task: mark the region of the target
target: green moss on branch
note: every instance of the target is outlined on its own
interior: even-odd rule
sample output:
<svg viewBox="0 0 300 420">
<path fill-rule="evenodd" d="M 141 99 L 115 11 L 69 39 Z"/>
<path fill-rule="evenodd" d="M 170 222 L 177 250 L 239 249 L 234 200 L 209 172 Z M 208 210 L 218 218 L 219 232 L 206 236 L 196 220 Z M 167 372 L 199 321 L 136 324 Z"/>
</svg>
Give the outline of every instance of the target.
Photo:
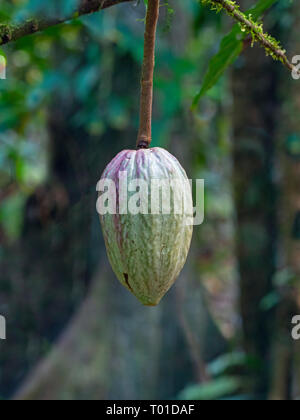
<svg viewBox="0 0 300 420">
<path fill-rule="evenodd" d="M 265 32 L 263 28 L 263 23 L 255 21 L 251 15 L 247 15 L 240 10 L 240 6 L 234 1 L 230 0 L 201 0 L 202 3 L 210 6 L 212 10 L 218 12 L 225 10 L 227 14 L 235 19 L 238 23 L 242 31 L 251 35 L 252 39 L 252 47 L 256 41 L 265 49 L 267 55 L 271 56 L 275 60 L 277 60 L 284 64 L 291 72 L 296 68 L 288 59 L 285 51 L 277 40 Z"/>
<path fill-rule="evenodd" d="M 14 28 L 14 26 L 7 24 L 0 24 L 0 44 L 3 44 L 8 42 L 12 39 L 12 35 Z"/>
<path fill-rule="evenodd" d="M 96 12 L 118 4 L 132 1 L 134 0 L 81 0 L 77 10 L 75 10 L 68 16 L 61 18 L 41 18 L 43 19 L 36 18 L 30 19 L 19 25 L 11 23 L 4 23 L 0 24 L 0 45 L 3 45 L 21 38 L 25 36 L 30 35 L 48 28 L 71 20 L 78 17 Z"/>
</svg>

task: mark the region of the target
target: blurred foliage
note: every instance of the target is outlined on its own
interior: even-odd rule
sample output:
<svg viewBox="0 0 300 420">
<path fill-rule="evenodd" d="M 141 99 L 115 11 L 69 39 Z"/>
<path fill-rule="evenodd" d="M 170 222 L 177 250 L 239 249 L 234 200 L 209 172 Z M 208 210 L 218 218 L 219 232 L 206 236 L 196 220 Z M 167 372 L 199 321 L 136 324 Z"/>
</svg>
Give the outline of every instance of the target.
<svg viewBox="0 0 300 420">
<path fill-rule="evenodd" d="M 249 380 L 248 378 L 250 372 L 259 372 L 260 368 L 260 362 L 253 357 L 242 352 L 236 351 L 223 354 L 210 362 L 207 366 L 207 371 L 210 376 L 210 380 L 206 383 L 200 384 L 190 385 L 179 394 L 179 399 L 188 400 L 238 400 L 251 399 L 251 396 L 243 394 L 246 385 Z"/>
<path fill-rule="evenodd" d="M 186 400 L 212 400 L 221 399 L 226 396 L 233 394 L 237 392 L 241 385 L 241 380 L 235 377 L 225 376 L 211 381 L 206 384 L 200 385 L 196 385 L 186 388 L 183 393 L 179 395 L 179 399 Z"/>
<path fill-rule="evenodd" d="M 119 136 L 137 132 L 138 123 L 140 67 L 143 55 L 143 38 L 145 10 L 141 3 L 137 6 L 128 4 L 83 17 L 7 45 L 2 49 L 7 57 L 7 79 L 0 82 L 0 180 L 1 186 L 0 217 L 0 261 L 4 264 L 6 256 L 22 240 L 25 208 L 39 186 L 55 185 L 51 170 L 53 139 L 49 138 L 49 120 L 53 104 L 61 104 L 61 117 L 68 119 L 67 126 L 76 132 L 85 134 L 88 139 L 82 138 L 81 142 L 89 142 L 91 150 L 114 150 Z M 226 77 L 222 79 L 201 102 L 195 114 L 190 112 L 190 107 L 206 68 L 206 63 L 217 48 L 222 36 L 222 17 L 212 14 L 193 0 L 185 0 L 184 4 L 171 0 L 162 4 L 156 60 L 154 117 L 153 124 L 153 146 L 167 147 L 182 156 L 181 160 L 189 162 L 188 175 L 194 178 L 205 178 L 207 184 L 206 197 L 207 222 L 201 235 L 197 230 L 196 240 L 200 245 L 201 252 L 195 256 L 195 269 L 201 271 L 208 288 L 207 301 L 221 288 L 228 292 L 227 281 L 233 282 L 237 279 L 232 267 L 232 225 L 229 219 L 232 213 L 232 202 L 229 179 L 230 165 L 228 158 L 230 153 L 229 128 L 226 108 L 230 101 Z M 63 326 L 64 318 L 59 316 L 59 310 L 54 308 L 55 318 L 52 311 L 51 294 L 47 288 L 51 281 L 51 274 L 46 278 L 37 278 L 40 272 L 33 266 L 33 275 L 25 274 L 24 287 L 20 287 L 16 279 L 12 285 L 5 277 L 1 282 L 2 297 L 0 311 L 9 304 L 11 318 L 17 326 L 22 290 L 33 286 L 34 291 L 30 292 L 31 307 L 24 311 L 24 327 L 15 332 L 14 355 L 3 353 L 1 363 L 8 368 L 0 385 L 4 396 L 8 395 L 35 361 L 49 349 L 51 343 Z M 67 7 L 73 7 L 71 2 L 22 0 L 12 2 L 4 0 L 0 6 L 2 21 L 22 21 L 33 15 L 65 15 Z M 91 258 L 99 259 L 97 250 L 93 250 L 95 257 L 88 256 L 88 261 L 82 261 L 81 247 L 86 244 L 82 241 L 69 252 L 76 255 L 76 266 L 67 271 L 69 278 L 63 280 L 57 306 L 64 307 L 63 316 L 68 313 L 67 308 L 77 304 L 84 288 L 84 275 L 80 284 L 73 279 L 86 263 L 91 272 Z M 232 326 L 233 308 L 229 299 L 226 311 L 214 307 L 217 321 L 230 338 L 234 331 Z M 77 225 L 81 209 L 86 207 L 84 189 L 80 203 L 72 203 L 67 230 Z M 60 244 L 62 233 L 61 226 L 55 223 L 48 228 L 50 241 Z M 98 153 L 85 154 L 88 164 L 100 172 L 106 163 L 98 160 Z M 17 375 L 11 375 L 8 359 L 16 366 Z M 72 103 L 72 115 L 65 115 L 62 110 Z M 55 263 L 64 267 L 66 255 L 62 255 Z M 130 139 L 123 147 L 134 147 L 136 138 Z M 98 224 L 91 234 L 91 243 L 99 232 Z M 88 177 L 88 189 L 94 191 L 93 179 Z M 64 290 L 68 291 L 68 303 L 63 300 Z M 42 325 L 50 326 L 47 332 L 42 331 Z M 75 152 L 75 162 L 80 162 L 80 156 Z M 40 311 L 45 312 L 45 323 L 40 316 Z M 13 304 L 8 303 L 8 296 L 12 298 Z M 46 230 L 42 233 L 47 241 Z M 107 139 L 113 132 L 114 138 Z M 19 280 L 23 285 L 22 273 Z"/>
</svg>

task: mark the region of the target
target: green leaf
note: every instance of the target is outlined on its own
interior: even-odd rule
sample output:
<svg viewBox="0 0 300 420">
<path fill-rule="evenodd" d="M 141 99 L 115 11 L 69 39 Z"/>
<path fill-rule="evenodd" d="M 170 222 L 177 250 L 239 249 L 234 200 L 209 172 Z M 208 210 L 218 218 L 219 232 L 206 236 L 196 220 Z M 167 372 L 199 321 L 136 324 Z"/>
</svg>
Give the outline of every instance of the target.
<svg viewBox="0 0 300 420">
<path fill-rule="evenodd" d="M 243 45 L 243 41 L 247 35 L 242 32 L 238 24 L 236 24 L 228 35 L 225 36 L 221 42 L 219 52 L 211 59 L 208 71 L 205 76 L 200 92 L 195 97 L 192 105 L 192 109 L 195 109 L 201 97 L 205 95 L 218 81 L 228 67 L 235 61 L 242 51 Z M 279 0 L 259 0 L 257 4 L 246 12 L 246 15 L 252 15 L 252 18 L 257 19 L 269 8 Z"/>
<path fill-rule="evenodd" d="M 280 301 L 280 293 L 279 295 L 278 291 L 273 291 L 267 295 L 261 300 L 260 305 L 261 310 L 266 311 L 268 311 L 277 306 Z"/>
<path fill-rule="evenodd" d="M 215 400 L 220 399 L 238 392 L 240 388 L 241 384 L 241 379 L 236 377 L 228 376 L 224 376 L 208 383 L 203 385 L 193 385 L 186 388 L 179 396 L 179 400 Z"/>
<path fill-rule="evenodd" d="M 258 19 L 263 13 L 274 5 L 278 0 L 260 0 L 255 6 L 247 11 L 246 14 L 249 15 L 251 14 L 254 19 Z"/>
<path fill-rule="evenodd" d="M 208 71 L 205 76 L 203 84 L 199 93 L 195 96 L 192 107 L 194 109 L 197 105 L 201 97 L 209 90 L 214 86 L 223 74 L 226 69 L 231 65 L 240 54 L 242 50 L 243 45 L 241 37 L 238 38 L 240 31 L 238 27 L 235 27 L 233 31 L 229 34 L 222 40 L 219 52 L 212 58 L 210 62 Z"/>
<path fill-rule="evenodd" d="M 228 369 L 233 368 L 240 367 L 246 365 L 247 361 L 247 357 L 245 353 L 241 352 L 232 352 L 234 353 L 230 353 L 224 354 L 220 356 L 213 361 L 208 365 L 208 369 L 209 373 L 213 376 L 219 376 L 224 374 Z"/>
<path fill-rule="evenodd" d="M 2 202 L 0 208 L 0 222 L 8 239 L 12 241 L 17 239 L 20 235 L 22 230 L 23 224 L 23 220 L 25 201 L 25 196 L 21 193 L 16 193 L 18 194 L 9 197 Z"/>
</svg>

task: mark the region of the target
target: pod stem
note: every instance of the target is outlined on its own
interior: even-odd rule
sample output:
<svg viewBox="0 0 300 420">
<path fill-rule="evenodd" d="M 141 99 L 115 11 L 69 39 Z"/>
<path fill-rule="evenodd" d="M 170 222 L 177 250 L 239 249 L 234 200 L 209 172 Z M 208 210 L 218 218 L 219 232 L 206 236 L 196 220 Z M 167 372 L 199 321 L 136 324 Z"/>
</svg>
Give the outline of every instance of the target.
<svg viewBox="0 0 300 420">
<path fill-rule="evenodd" d="M 152 139 L 151 129 L 152 119 L 153 93 L 153 79 L 155 63 L 155 50 L 156 30 L 158 21 L 159 13 L 160 0 L 148 0 L 144 44 L 144 54 L 142 72 L 141 88 L 140 111 L 140 123 L 137 141 L 137 148 L 140 149 L 149 147 Z"/>
</svg>

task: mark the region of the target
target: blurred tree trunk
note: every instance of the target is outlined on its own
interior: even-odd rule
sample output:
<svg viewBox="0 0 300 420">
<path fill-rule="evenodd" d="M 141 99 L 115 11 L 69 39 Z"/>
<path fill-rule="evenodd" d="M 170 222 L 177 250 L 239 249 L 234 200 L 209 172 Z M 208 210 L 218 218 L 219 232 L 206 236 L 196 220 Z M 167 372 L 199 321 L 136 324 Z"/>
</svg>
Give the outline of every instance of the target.
<svg viewBox="0 0 300 420">
<path fill-rule="evenodd" d="M 105 257 L 100 264 L 89 293 L 81 307 L 50 353 L 36 368 L 16 395 L 16 399 L 29 400 L 84 400 L 146 398 L 148 394 L 154 397 L 159 379 L 159 356 L 162 339 L 159 326 L 160 310 L 147 310 L 140 305 L 124 291 L 120 287 L 112 274 Z"/>
<path fill-rule="evenodd" d="M 250 48 L 250 43 L 246 43 L 245 50 L 238 63 L 233 74 L 233 84 L 234 104 L 233 117 L 234 131 L 233 150 L 234 168 L 233 172 L 236 214 L 237 243 L 236 247 L 240 277 L 240 305 L 243 324 L 244 342 L 244 348 L 248 354 L 255 357 L 259 363 L 259 370 L 252 372 L 254 382 L 249 389 L 261 395 L 267 392 L 270 351 L 271 317 L 269 312 L 263 309 L 262 300 L 272 289 L 272 279 L 275 269 L 276 235 L 276 214 L 274 185 L 272 179 L 274 167 L 274 142 L 277 113 L 277 105 L 276 92 L 277 80 L 274 63 L 258 47 Z M 244 1 L 243 8 L 250 5 L 248 1 Z"/>
<path fill-rule="evenodd" d="M 189 270 L 176 287 L 178 293 L 173 289 L 160 305 L 155 308 L 144 307 L 117 282 L 109 267 L 105 256 L 100 264 L 91 286 L 88 296 L 66 330 L 46 358 L 40 362 L 16 394 L 14 399 L 21 400 L 88 400 L 111 399 L 168 399 L 176 396 L 186 383 L 197 381 L 197 365 L 190 356 L 190 352 L 185 340 L 185 332 L 182 328 L 181 317 L 178 313 L 178 304 L 196 340 L 194 344 L 197 354 L 203 353 L 203 357 L 214 357 L 224 347 L 224 341 L 218 332 L 203 304 L 201 294 L 193 270 Z M 183 295 L 183 301 L 178 302 L 177 293 Z M 207 335 L 211 338 L 208 342 Z"/>
<path fill-rule="evenodd" d="M 280 119 L 280 127 L 278 139 L 279 145 L 279 156 L 281 164 L 281 198 L 280 202 L 281 208 L 280 216 L 282 245 L 280 267 L 277 284 L 280 301 L 277 310 L 276 334 L 274 338 L 273 373 L 273 378 L 270 398 L 276 400 L 299 399 L 300 391 L 300 362 L 299 358 L 300 344 L 293 341 L 291 333 L 293 326 L 291 322 L 294 315 L 299 315 L 300 311 L 300 176 L 300 122 L 299 118 L 300 106 L 300 100 L 299 81 L 293 79 L 291 74 L 284 72 L 282 76 L 281 90 L 282 104 Z M 299 5 L 293 4 L 290 9 L 288 17 L 291 23 L 285 30 L 283 34 L 286 39 L 287 48 L 291 52 L 291 56 L 299 54 L 300 44 L 300 36 L 299 32 L 300 16 Z"/>
</svg>

